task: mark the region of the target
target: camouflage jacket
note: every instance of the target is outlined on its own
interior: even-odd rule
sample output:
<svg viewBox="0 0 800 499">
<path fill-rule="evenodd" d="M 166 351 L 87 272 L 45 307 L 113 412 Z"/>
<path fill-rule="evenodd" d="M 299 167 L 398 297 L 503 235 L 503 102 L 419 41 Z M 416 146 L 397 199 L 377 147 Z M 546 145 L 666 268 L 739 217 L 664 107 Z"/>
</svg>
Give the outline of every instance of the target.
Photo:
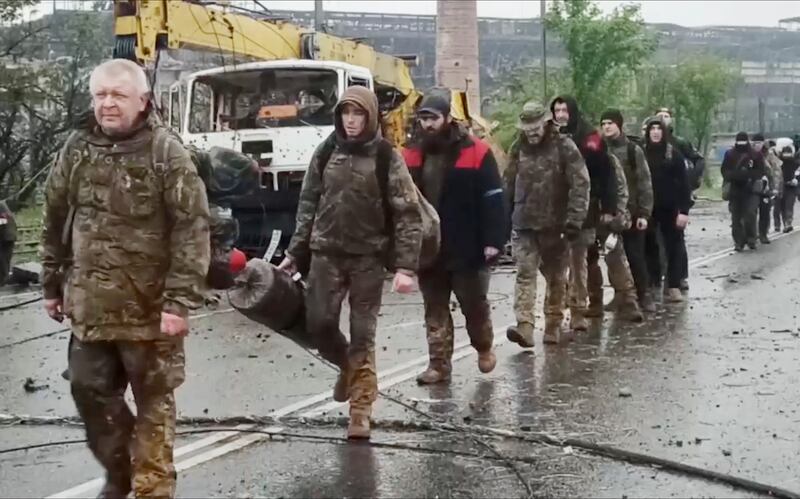
<svg viewBox="0 0 800 499">
<path fill-rule="evenodd" d="M 652 214 L 653 204 L 653 189 L 649 166 L 642 148 L 623 135 L 616 139 L 606 139 L 610 151 L 622 165 L 627 183 L 628 193 L 628 209 L 633 218 L 645 218 L 649 219 Z M 633 154 L 630 154 L 629 147 L 632 147 Z M 634 164 L 630 163 L 633 158 Z"/>
<path fill-rule="evenodd" d="M 589 203 L 589 192 L 590 184 L 588 171 L 583 158 L 574 142 L 570 138 L 560 135 L 551 128 L 541 143 L 536 146 L 529 146 L 523 137 L 513 145 L 509 155 L 509 164 L 504 174 L 504 182 L 508 205 L 512 208 L 512 229 L 517 230 L 562 230 L 567 225 L 580 228 L 586 219 Z"/>
<path fill-rule="evenodd" d="M 619 233 L 631 227 L 631 215 L 628 208 L 629 202 L 629 191 L 625 171 L 620 161 L 613 153 L 610 157 L 615 173 L 617 209 L 613 219 L 610 225 L 611 230 Z"/>
<path fill-rule="evenodd" d="M 387 218 L 384 212 L 382 195 L 375 170 L 378 143 L 381 139 L 379 135 L 357 151 L 349 152 L 337 144 L 323 169 L 318 163 L 322 145 L 315 151 L 305 175 L 299 201 L 295 231 L 287 252 L 303 267 L 308 263 L 311 251 L 355 255 L 381 255 L 387 252 L 389 244 L 389 231 L 394 231 L 394 260 L 388 267 L 416 271 L 422 240 L 422 224 L 416 187 L 402 157 L 397 151 L 393 151 L 388 173 L 387 198 L 392 212 L 390 218 L 394 227 L 386 227 Z"/>
<path fill-rule="evenodd" d="M 782 160 L 771 151 L 767 151 L 764 155 L 766 164 L 770 174 L 769 177 L 770 186 L 775 195 L 779 197 L 783 195 L 783 185 Z"/>
<path fill-rule="evenodd" d="M 184 316 L 192 309 L 202 305 L 205 278 L 209 263 L 209 211 L 205 189 L 186 150 L 170 132 L 150 121 L 127 139 L 115 140 L 103 135 L 96 126 L 76 130 L 69 136 L 46 181 L 41 255 L 43 267 L 42 282 L 46 298 L 63 297 L 65 311 L 78 338 L 87 341 L 114 340 L 149 340 L 160 338 L 160 319 L 162 311 Z"/>
</svg>

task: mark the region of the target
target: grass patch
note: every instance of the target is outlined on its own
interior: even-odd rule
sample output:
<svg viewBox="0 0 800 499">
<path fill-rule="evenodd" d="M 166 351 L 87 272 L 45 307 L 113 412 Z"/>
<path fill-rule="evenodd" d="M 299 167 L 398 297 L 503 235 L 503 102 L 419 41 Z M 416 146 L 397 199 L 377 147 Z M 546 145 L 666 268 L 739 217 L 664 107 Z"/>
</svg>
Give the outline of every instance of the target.
<svg viewBox="0 0 800 499">
<path fill-rule="evenodd" d="M 17 225 L 20 227 L 40 227 L 42 223 L 42 205 L 32 205 L 24 208 L 14 214 L 16 219 Z"/>
</svg>

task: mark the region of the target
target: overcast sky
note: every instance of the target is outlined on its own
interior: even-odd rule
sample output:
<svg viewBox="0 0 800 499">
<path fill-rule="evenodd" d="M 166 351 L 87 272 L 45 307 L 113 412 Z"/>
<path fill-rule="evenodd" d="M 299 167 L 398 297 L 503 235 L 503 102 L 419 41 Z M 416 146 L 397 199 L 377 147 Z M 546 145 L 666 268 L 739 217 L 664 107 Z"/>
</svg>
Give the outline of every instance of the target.
<svg viewBox="0 0 800 499">
<path fill-rule="evenodd" d="M 688 26 L 729 25 L 777 27 L 779 18 L 800 17 L 800 1 L 796 0 L 735 0 L 731 1 L 715 0 L 711 1 L 693 0 L 645 0 L 637 2 L 626 2 L 615 0 L 599 0 L 602 11 L 609 12 L 622 3 L 640 3 L 645 21 L 652 23 L 671 23 Z M 370 12 L 423 14 L 436 14 L 436 0 L 324 0 L 324 9 L 335 11 Z M 477 0 L 478 15 L 489 17 L 525 18 L 539 17 L 540 0 Z M 313 10 L 314 0 L 259 0 L 263 5 L 275 10 Z M 37 10 L 39 15 L 50 12 L 54 5 L 75 4 L 79 0 L 41 0 Z M 83 0 L 90 4 L 92 0 Z"/>
<path fill-rule="evenodd" d="M 753 1 L 645 0 L 640 2 L 645 21 L 656 23 L 671 23 L 688 26 L 723 25 L 777 26 L 779 19 L 800 16 L 800 1 Z M 323 4 L 325 9 L 346 11 L 369 12 L 435 14 L 436 10 L 436 0 L 326 0 Z M 537 0 L 478 0 L 478 16 L 497 17 L 522 18 L 538 17 L 541 3 Z M 267 7 L 282 10 L 313 10 L 313 0 L 261 0 Z M 603 10 L 609 12 L 622 3 L 632 3 L 610 0 L 599 1 Z"/>
</svg>

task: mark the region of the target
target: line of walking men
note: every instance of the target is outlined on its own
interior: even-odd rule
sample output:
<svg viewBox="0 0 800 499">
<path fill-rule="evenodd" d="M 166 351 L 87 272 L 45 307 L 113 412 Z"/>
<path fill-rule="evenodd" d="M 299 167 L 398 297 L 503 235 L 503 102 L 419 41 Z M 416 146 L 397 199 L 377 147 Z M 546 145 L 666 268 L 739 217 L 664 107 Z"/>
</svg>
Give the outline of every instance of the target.
<svg viewBox="0 0 800 499">
<path fill-rule="evenodd" d="M 797 194 L 800 171 L 793 146 L 787 144 L 778 152 L 774 141 L 767 142 L 761 133 L 754 134 L 751 141 L 746 132 L 739 132 L 735 138 L 734 147 L 726 151 L 721 168 L 723 180 L 722 193 L 723 199 L 728 200 L 732 221 L 731 226 L 735 250 L 739 252 L 744 250 L 745 246 L 752 250 L 756 250 L 759 242 L 763 244 L 771 244 L 768 235 L 771 219 L 777 232 L 789 232 L 793 231 L 793 218 L 794 206 Z"/>
<path fill-rule="evenodd" d="M 671 133 L 671 114 L 664 108 L 645 122 L 641 140 L 623 134 L 623 118 L 619 110 L 606 110 L 600 122 L 602 133 L 585 120 L 575 99 L 565 95 L 554 99 L 549 108 L 534 102 L 526 103 L 519 115 L 519 135 L 509 151 L 509 164 L 502 176 L 490 146 L 451 117 L 450 92 L 440 88 L 428 93 L 417 110 L 415 132 L 401 153 L 383 154 L 375 96 L 366 88 L 348 88 L 336 108 L 335 153 L 322 159 L 319 147 L 304 178 L 297 217 L 297 228 L 280 268 L 291 273 L 307 267 L 309 292 L 306 299 L 307 323 L 323 354 L 342 369 L 333 391 L 336 401 L 350 401 L 349 438 L 368 438 L 371 409 L 377 395 L 375 332 L 384 267 L 395 271 L 394 290 L 409 291 L 416 276 L 423 296 L 429 356 L 429 367 L 416 378 L 421 385 L 450 382 L 455 333 L 449 298 L 454 294 L 466 319 L 466 329 L 483 374 L 495 368 L 494 338 L 488 294 L 491 267 L 510 238 L 517 267 L 514 303 L 517 324 L 507 330 L 507 338 L 525 348 L 534 347 L 536 282 L 539 271 L 547 282 L 543 343 L 556 344 L 589 330 L 589 318 L 602 317 L 607 307 L 630 321 L 642 322 L 645 312 L 655 312 L 655 295 L 663 290 L 666 302 L 683 303 L 688 267 L 684 236 L 692 203 L 692 188 L 702 176 L 702 157 Z M 440 217 L 441 243 L 435 263 L 423 269 L 419 265 L 421 197 L 433 206 Z M 333 351 L 325 347 L 338 332 L 342 300 L 349 292 L 351 343 Z M 603 275 L 598 261 L 604 252 L 615 299 L 606 307 L 603 302 Z M 394 249 L 388 262 L 380 257 L 391 240 Z M 563 323 L 567 307 L 571 312 L 568 329 Z M 377 172 L 388 170 L 388 182 Z"/>
</svg>

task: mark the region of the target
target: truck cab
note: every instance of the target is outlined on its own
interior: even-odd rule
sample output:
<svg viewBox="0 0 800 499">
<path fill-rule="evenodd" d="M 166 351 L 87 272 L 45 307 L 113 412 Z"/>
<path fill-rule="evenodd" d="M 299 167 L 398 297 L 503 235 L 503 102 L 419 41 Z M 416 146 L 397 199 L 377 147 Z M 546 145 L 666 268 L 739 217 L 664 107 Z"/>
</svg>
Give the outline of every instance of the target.
<svg viewBox="0 0 800 499">
<path fill-rule="evenodd" d="M 334 129 L 334 108 L 347 86 L 360 85 L 374 90 L 373 77 L 367 69 L 342 62 L 306 60 L 298 59 L 251 63 L 217 68 L 196 72 L 176 83 L 170 89 L 168 112 L 170 126 L 179 132 L 185 144 L 207 150 L 214 146 L 232 149 L 250 157 L 258 163 L 259 184 L 255 194 L 237 199 L 228 207 L 240 225 L 237 246 L 251 257 L 281 258 L 294 230 L 297 202 L 302 181 L 314 150 Z"/>
</svg>

